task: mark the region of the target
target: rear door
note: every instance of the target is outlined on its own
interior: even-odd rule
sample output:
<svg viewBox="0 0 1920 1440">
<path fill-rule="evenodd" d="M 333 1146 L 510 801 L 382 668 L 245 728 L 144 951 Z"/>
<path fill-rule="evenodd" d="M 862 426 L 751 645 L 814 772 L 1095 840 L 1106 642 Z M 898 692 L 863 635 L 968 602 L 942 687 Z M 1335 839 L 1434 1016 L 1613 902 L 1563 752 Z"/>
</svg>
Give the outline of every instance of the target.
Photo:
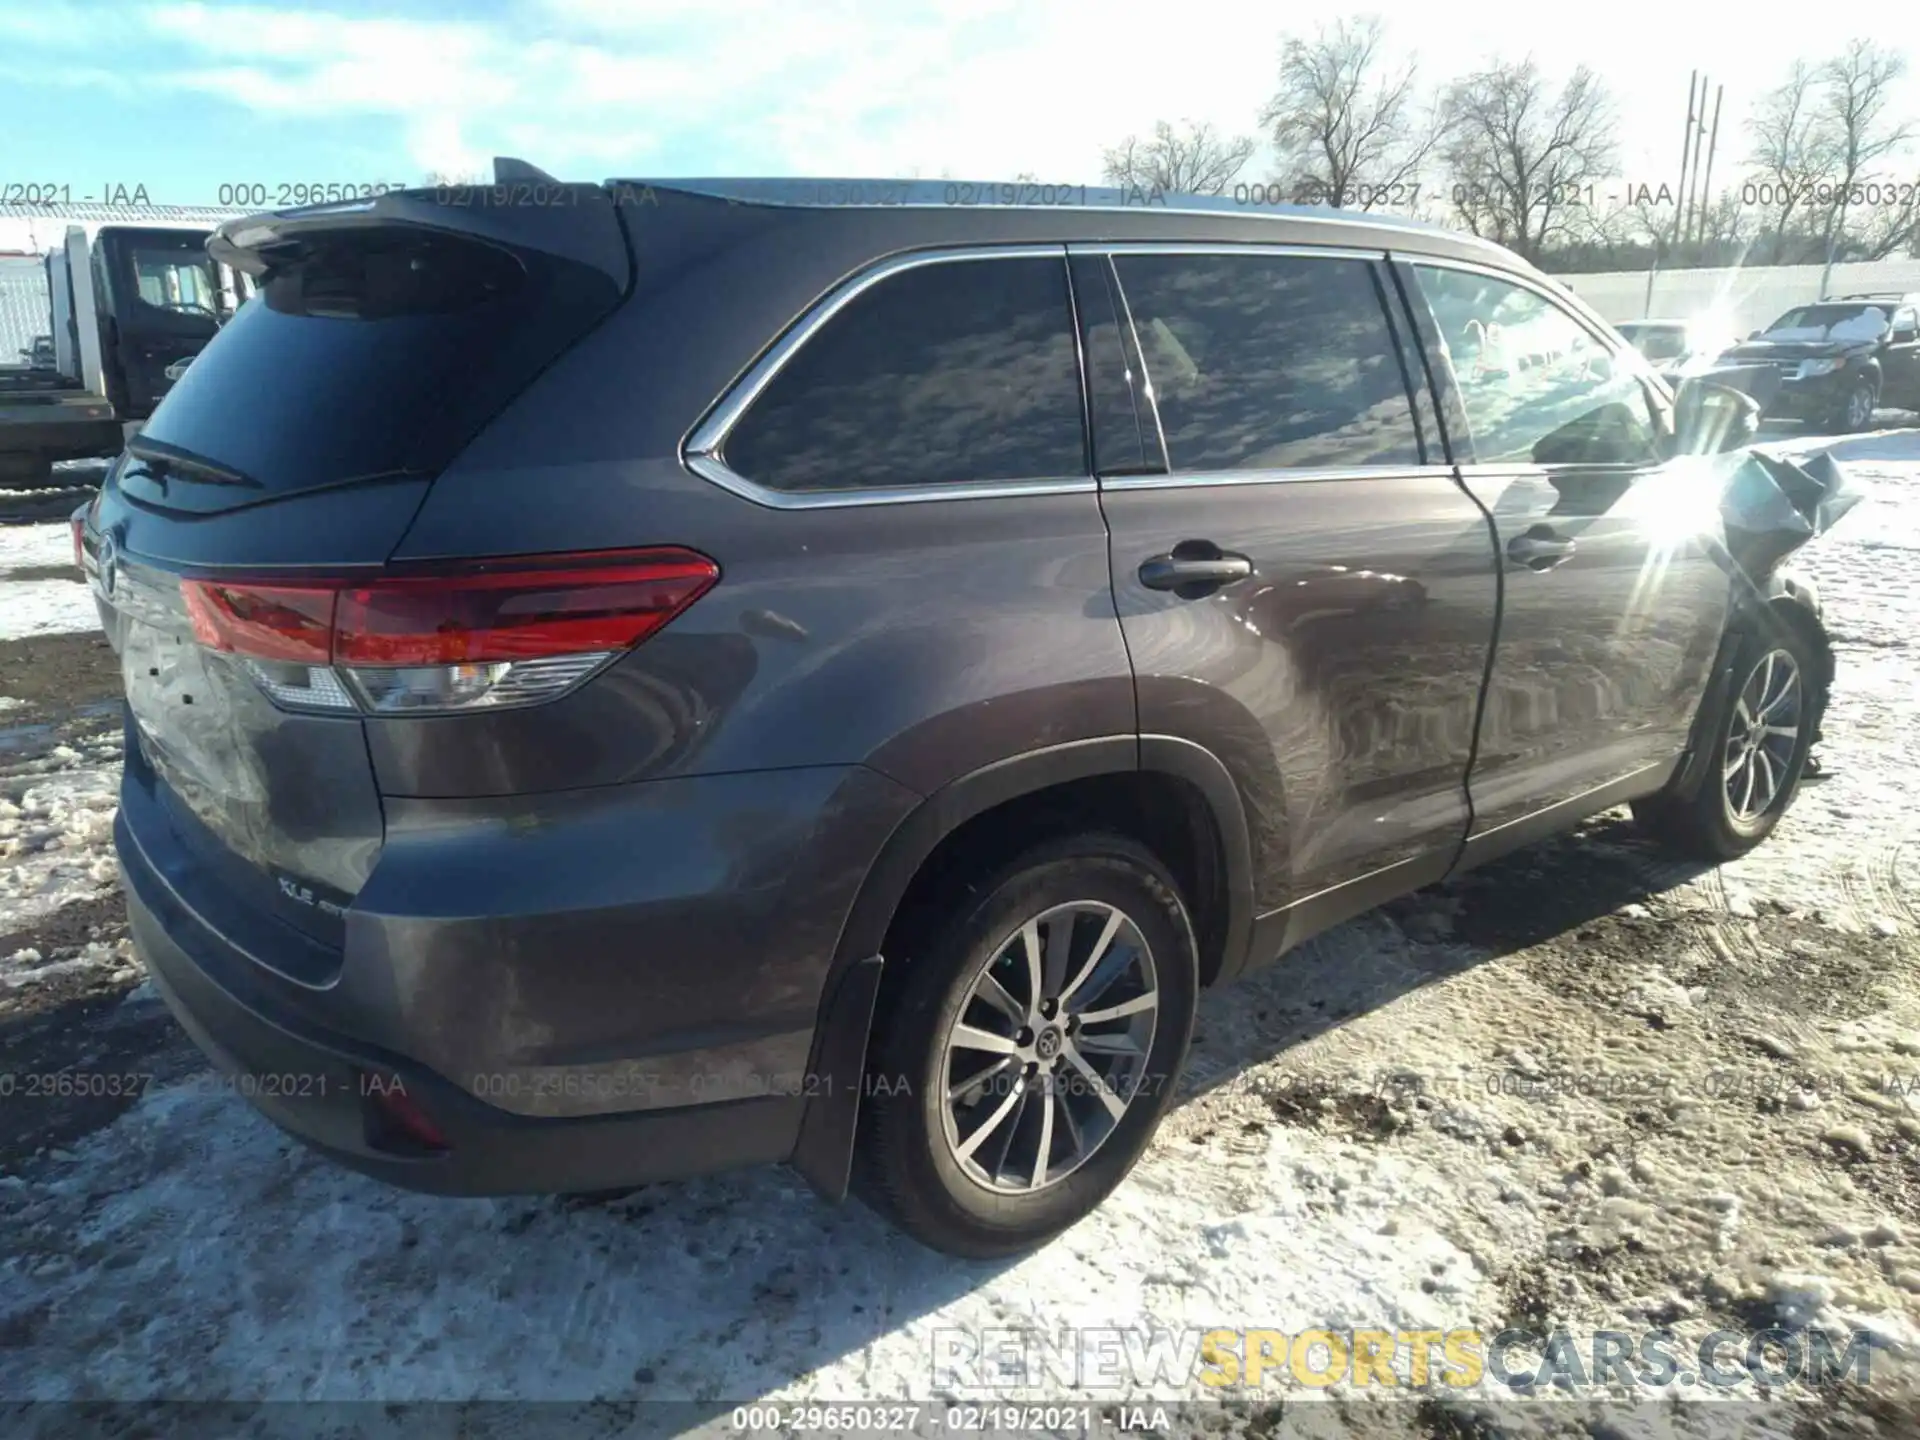
<svg viewBox="0 0 1920 1440">
<path fill-rule="evenodd" d="M 1372 904 L 1378 893 L 1436 879 L 1450 864 L 1467 829 L 1465 778 L 1496 608 L 1495 566 L 1485 519 L 1442 458 L 1425 389 L 1411 386 L 1410 338 L 1379 254 L 1253 247 L 1086 246 L 1075 258 L 1117 606 L 1136 674 L 1140 730 L 1203 744 L 1236 774 L 1255 834 L 1256 904 L 1270 922 L 1255 942 L 1266 949 Z M 1137 413 L 1146 443 L 1129 442 L 1125 426 Z"/>
<path fill-rule="evenodd" d="M 142 420 L 150 416 L 173 382 L 166 373 L 169 366 L 198 354 L 215 335 L 224 317 L 216 267 L 204 249 L 210 232 L 154 228 L 108 227 L 97 232 L 93 252 L 102 328 L 103 367 L 109 396 L 121 420 Z"/>
<path fill-rule="evenodd" d="M 1529 837 L 1517 824 L 1559 805 L 1591 808 L 1587 793 L 1656 772 L 1682 752 L 1727 616 L 1728 579 L 1709 552 L 1718 524 L 1718 487 L 1698 462 L 1664 462 L 1671 421 L 1663 395 L 1646 382 L 1640 357 L 1562 305 L 1545 282 L 1447 263 L 1416 262 L 1407 268 L 1429 311 L 1435 357 L 1463 406 L 1467 434 L 1453 438 L 1465 485 L 1494 518 L 1502 568 L 1501 624 L 1471 781 L 1476 856 Z"/>
</svg>

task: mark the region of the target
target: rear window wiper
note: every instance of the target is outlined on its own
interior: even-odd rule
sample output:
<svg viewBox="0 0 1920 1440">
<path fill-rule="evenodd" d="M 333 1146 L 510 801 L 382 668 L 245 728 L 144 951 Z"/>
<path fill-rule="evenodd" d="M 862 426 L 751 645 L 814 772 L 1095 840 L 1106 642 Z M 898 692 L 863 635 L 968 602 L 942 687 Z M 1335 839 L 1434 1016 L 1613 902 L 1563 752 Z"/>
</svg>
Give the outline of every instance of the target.
<svg viewBox="0 0 1920 1440">
<path fill-rule="evenodd" d="M 160 476 L 177 473 L 180 478 L 208 483 L 259 489 L 265 488 L 262 482 L 236 469 L 166 442 L 137 435 L 127 445 L 128 452 Z"/>
</svg>

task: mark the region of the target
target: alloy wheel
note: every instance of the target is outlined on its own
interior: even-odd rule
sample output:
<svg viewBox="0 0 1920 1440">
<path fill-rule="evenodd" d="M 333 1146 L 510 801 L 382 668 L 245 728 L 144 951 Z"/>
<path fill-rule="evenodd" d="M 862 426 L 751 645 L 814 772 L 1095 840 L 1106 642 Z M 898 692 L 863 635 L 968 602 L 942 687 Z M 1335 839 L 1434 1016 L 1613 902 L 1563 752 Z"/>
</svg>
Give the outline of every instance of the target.
<svg viewBox="0 0 1920 1440">
<path fill-rule="evenodd" d="M 1059 905 L 1029 919 L 1003 941 L 975 977 L 943 1044 L 939 1067 L 944 1134 L 953 1157 L 971 1180 L 996 1191 L 1027 1194 L 1057 1184 L 1083 1165 L 1113 1133 L 1140 1091 L 1158 1019 L 1159 989 L 1152 953 L 1137 923 L 1111 904 L 1088 900 Z"/>
<path fill-rule="evenodd" d="M 1846 423 L 1850 430 L 1864 429 L 1870 421 L 1873 409 L 1873 398 L 1867 387 L 1860 386 L 1850 393 L 1846 405 Z"/>
<path fill-rule="evenodd" d="M 1802 719 L 1804 686 L 1800 667 L 1788 650 L 1774 648 L 1761 657 L 1750 673 L 1735 704 L 1724 754 L 1723 785 L 1728 814 L 1737 825 L 1753 825 L 1766 813 L 1787 786 Z"/>
</svg>

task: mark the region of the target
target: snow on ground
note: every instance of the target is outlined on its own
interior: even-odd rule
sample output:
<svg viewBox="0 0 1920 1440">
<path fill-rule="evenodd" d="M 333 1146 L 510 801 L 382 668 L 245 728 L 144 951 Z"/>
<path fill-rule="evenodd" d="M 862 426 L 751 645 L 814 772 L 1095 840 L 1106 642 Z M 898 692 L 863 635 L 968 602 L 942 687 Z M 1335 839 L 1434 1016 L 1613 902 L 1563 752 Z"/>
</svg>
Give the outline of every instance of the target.
<svg viewBox="0 0 1920 1440">
<path fill-rule="evenodd" d="M 90 631 L 99 627 L 99 620 L 89 589 L 74 570 L 71 534 L 65 523 L 0 527 L 0 641 L 36 635 Z M 68 575 L 47 577 L 46 570 L 63 566 Z"/>
<path fill-rule="evenodd" d="M 1920 670 L 1920 434 L 1845 441 L 1839 453 L 1874 486 L 1866 504 L 1796 559 L 1820 584 L 1841 659 L 1819 780 L 1808 784 L 1773 840 L 1737 864 L 1703 872 L 1653 853 L 1619 814 L 1330 932 L 1256 978 L 1204 1000 L 1187 1092 L 1142 1164 L 1100 1212 L 1040 1253 L 996 1266 L 946 1261 L 897 1236 L 859 1206 L 826 1207 L 784 1169 L 651 1187 L 617 1200 L 433 1200 L 388 1189 L 335 1168 L 284 1138 L 203 1070 L 154 1088 L 117 1119 L 0 1177 L 0 1398 L 675 1398 L 709 1421 L 742 1398 L 932 1398 L 950 1333 L 1113 1325 L 1144 1333 L 1235 1327 L 1671 1326 L 1690 1343 L 1713 1328 L 1866 1328 L 1876 1339 L 1877 1380 L 1920 1357 L 1920 806 Z M 47 914 L 48 896 L 83 894 L 106 880 L 113 767 L 87 752 L 23 778 L 0 886 L 0 933 Z M 0 964 L 22 986 L 51 961 L 125 965 L 113 940 Z M 144 986 L 115 1012 L 145 1022 L 161 1012 Z M 1072 1396 L 1183 1393 L 1167 1380 Z M 1042 1376 L 1002 1398 L 1063 1398 Z"/>
<path fill-rule="evenodd" d="M 14 570 L 40 567 L 71 566 L 73 561 L 73 547 L 70 529 L 65 525 L 37 525 L 0 527 L 0 578 Z"/>
<path fill-rule="evenodd" d="M 18 580 L 0 577 L 0 641 L 38 635 L 78 632 L 97 628 L 100 622 L 87 584 L 77 580 L 51 579 Z"/>
<path fill-rule="evenodd" d="M 91 742 L 84 751 L 66 745 L 54 747 L 44 761 L 68 766 L 27 780 L 16 801 L 0 791 L 0 930 L 13 931 L 72 901 L 118 884 L 110 841 L 119 784 L 118 735 Z M 7 959 L 0 953 L 0 983 L 5 983 Z"/>
</svg>

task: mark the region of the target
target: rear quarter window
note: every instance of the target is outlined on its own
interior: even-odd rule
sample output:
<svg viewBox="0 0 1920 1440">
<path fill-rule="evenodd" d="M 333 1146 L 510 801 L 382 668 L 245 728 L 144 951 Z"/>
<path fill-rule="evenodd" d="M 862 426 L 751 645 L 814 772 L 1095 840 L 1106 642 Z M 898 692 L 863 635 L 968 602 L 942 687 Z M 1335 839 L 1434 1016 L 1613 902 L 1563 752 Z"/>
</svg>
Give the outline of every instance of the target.
<svg viewBox="0 0 1920 1440">
<path fill-rule="evenodd" d="M 859 490 L 1083 477 L 1087 472 L 1077 360 L 1064 258 L 1003 257 L 945 261 L 916 266 L 882 278 L 852 298 L 791 356 L 728 434 L 721 454 L 728 468 L 758 485 L 789 492 Z"/>
</svg>

